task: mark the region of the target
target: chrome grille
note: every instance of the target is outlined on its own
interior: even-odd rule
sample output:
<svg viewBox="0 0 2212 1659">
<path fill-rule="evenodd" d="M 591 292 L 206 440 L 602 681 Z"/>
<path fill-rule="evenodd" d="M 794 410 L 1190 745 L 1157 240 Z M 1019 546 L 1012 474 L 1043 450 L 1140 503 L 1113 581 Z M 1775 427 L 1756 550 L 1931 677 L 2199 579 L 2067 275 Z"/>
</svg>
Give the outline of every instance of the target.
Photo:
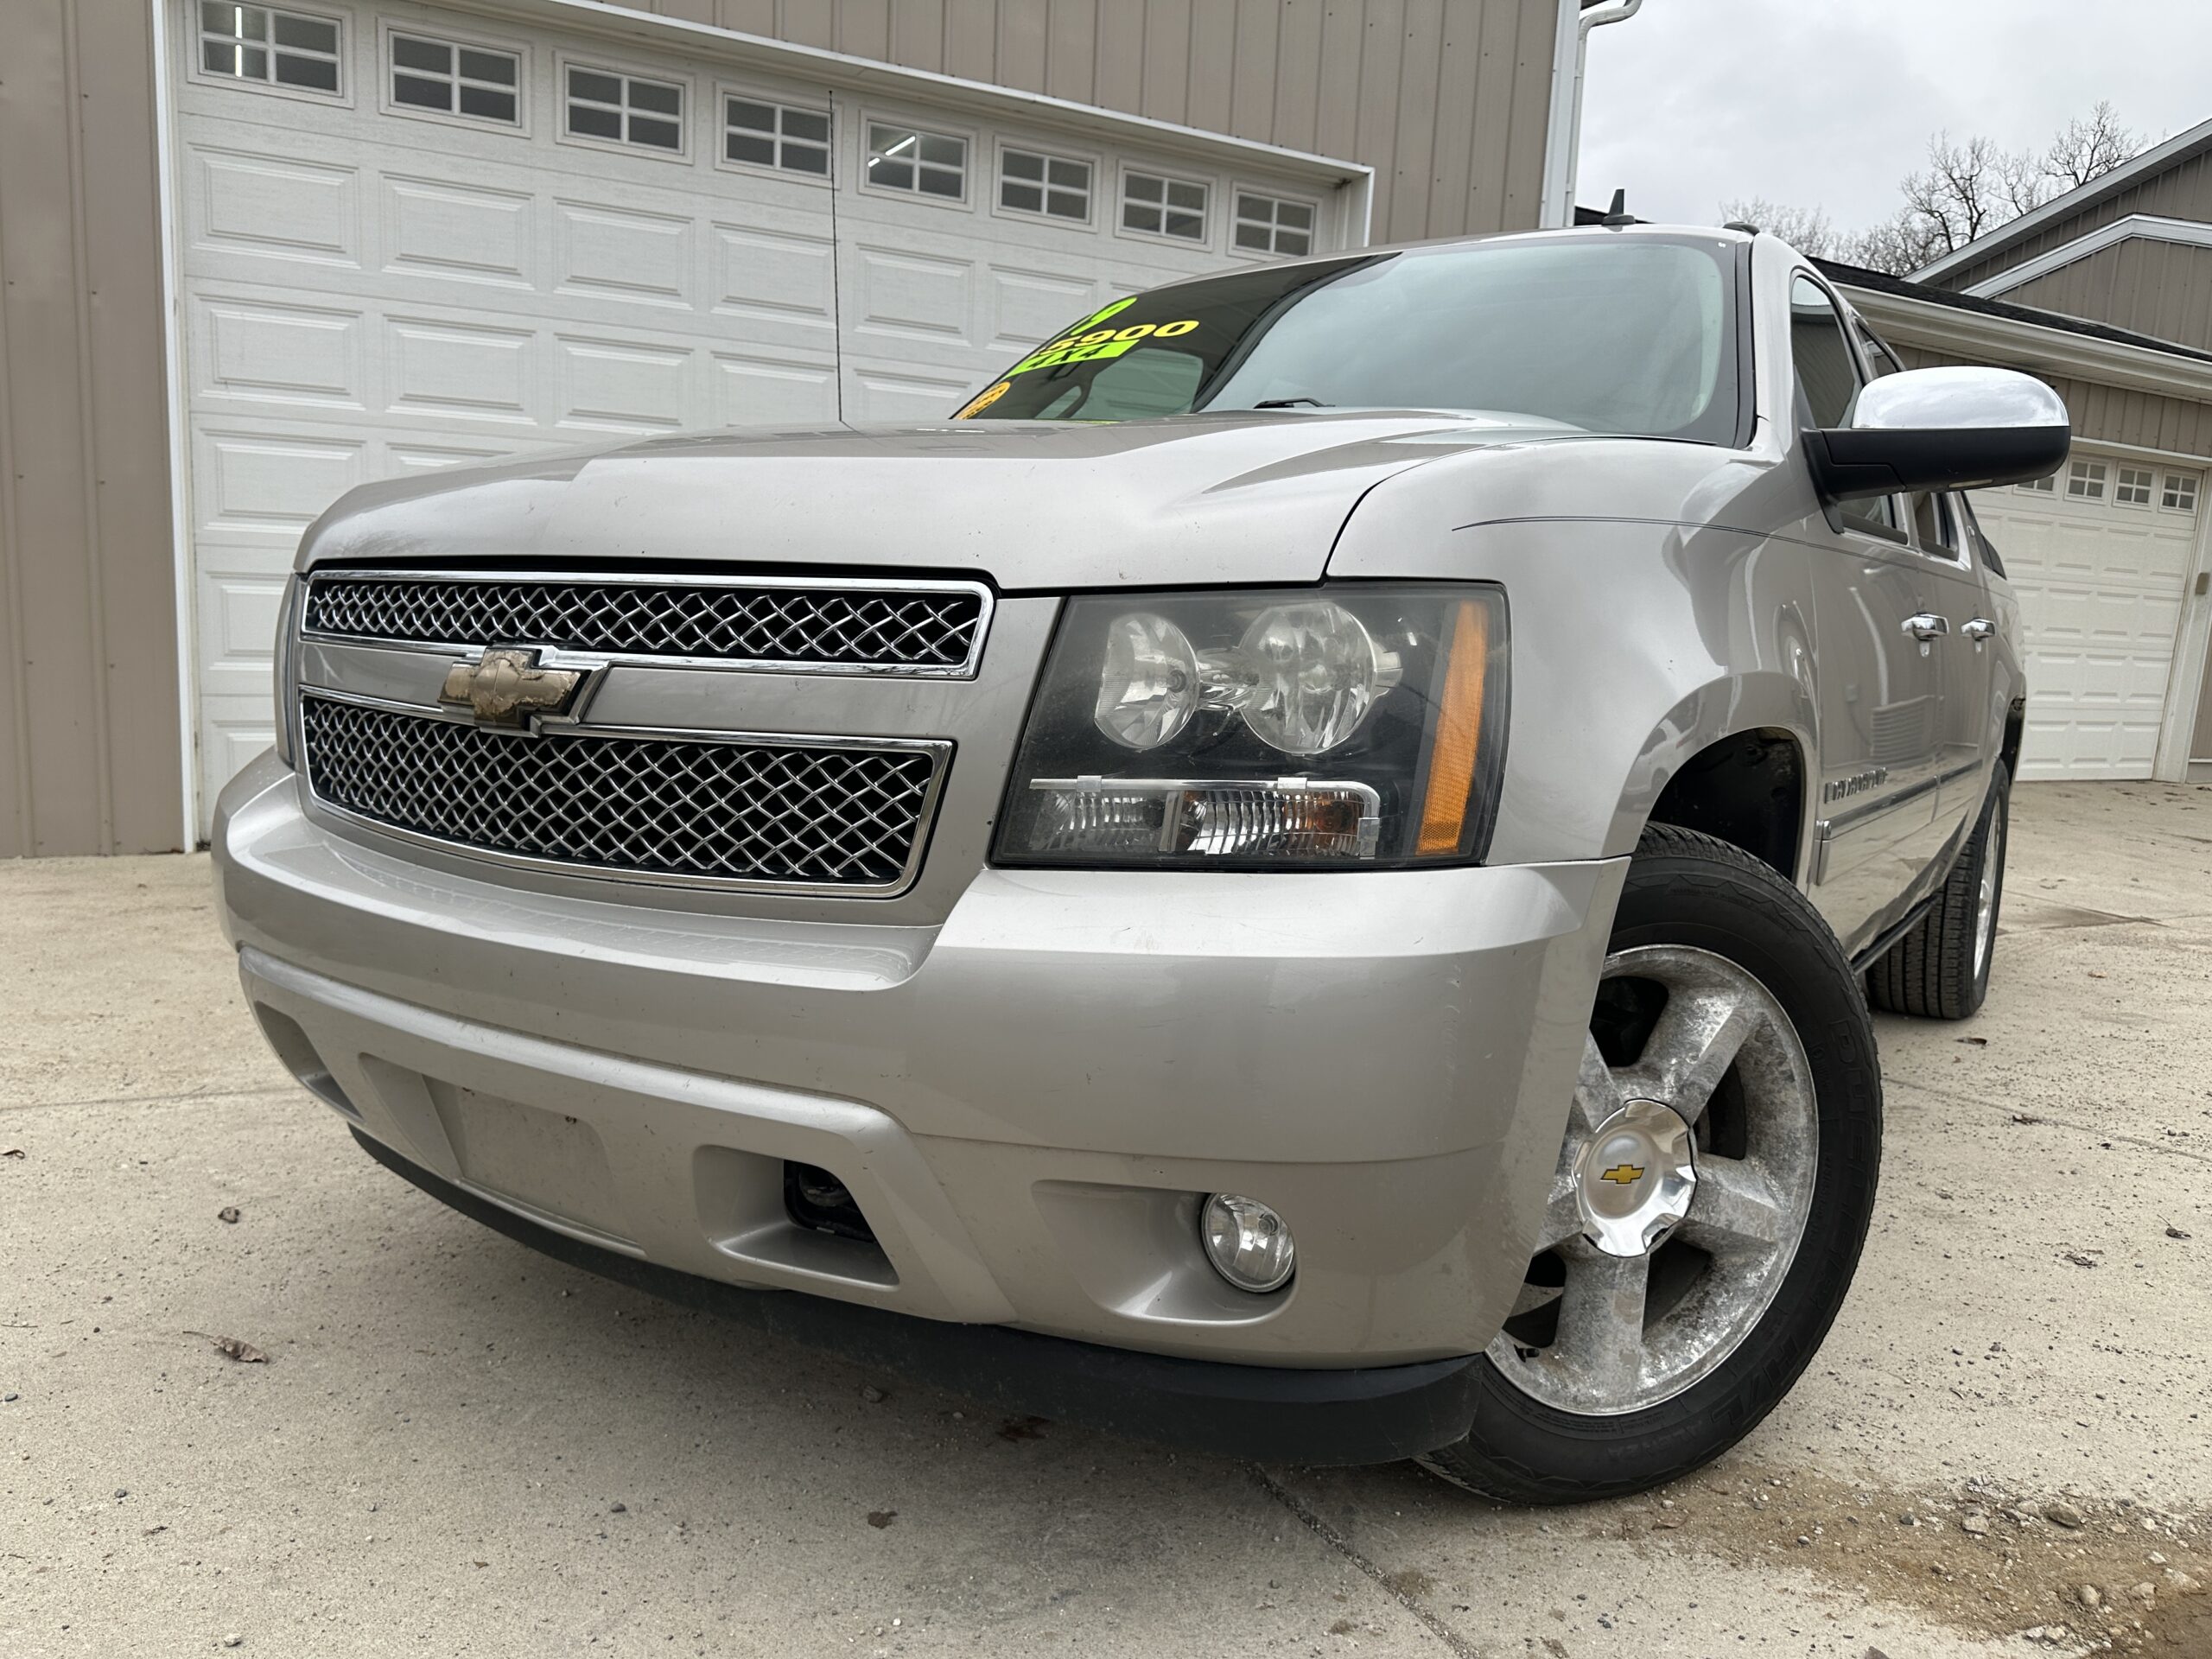
<svg viewBox="0 0 2212 1659">
<path fill-rule="evenodd" d="M 531 737 L 493 734 L 470 725 L 308 695 L 301 699 L 301 724 L 308 779 L 317 799 L 377 824 L 461 848 L 585 870 L 666 879 L 883 893 L 902 887 L 912 874 L 946 753 L 944 744 L 866 747 L 826 742 L 565 733 Z"/>
<path fill-rule="evenodd" d="M 336 639 L 458 646 L 523 645 L 563 649 L 620 658 L 687 661 L 795 671 L 963 674 L 973 671 L 988 610 L 988 591 L 973 583 L 874 584 L 841 582 L 715 581 L 618 576 L 507 577 L 488 573 L 321 572 L 310 580 L 303 622 L 308 634 Z"/>
</svg>

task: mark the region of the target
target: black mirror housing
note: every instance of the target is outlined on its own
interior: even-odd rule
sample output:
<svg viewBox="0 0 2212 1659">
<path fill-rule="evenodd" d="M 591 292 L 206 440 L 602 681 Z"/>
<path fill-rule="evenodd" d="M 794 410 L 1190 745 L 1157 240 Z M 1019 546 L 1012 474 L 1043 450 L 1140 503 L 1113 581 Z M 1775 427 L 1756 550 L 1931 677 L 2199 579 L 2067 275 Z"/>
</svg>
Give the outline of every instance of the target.
<svg viewBox="0 0 2212 1659">
<path fill-rule="evenodd" d="M 2031 481 L 2051 474 L 2064 465 L 2070 449 L 2070 429 L 2064 427 L 1951 429 L 1836 429 L 1808 432 L 1805 442 L 1817 485 L 1824 499 L 1840 501 L 1929 490 L 1970 489 Z"/>
<path fill-rule="evenodd" d="M 2002 369 L 1955 366 L 1902 372 L 1869 383 L 1854 397 L 1844 426 L 1805 432 L 1807 455 L 1821 495 L 1830 502 L 1929 490 L 1968 489 L 2025 482 L 2050 475 L 2064 464 L 2070 448 L 2070 421 L 2063 402 L 2051 388 L 2029 375 Z"/>
</svg>

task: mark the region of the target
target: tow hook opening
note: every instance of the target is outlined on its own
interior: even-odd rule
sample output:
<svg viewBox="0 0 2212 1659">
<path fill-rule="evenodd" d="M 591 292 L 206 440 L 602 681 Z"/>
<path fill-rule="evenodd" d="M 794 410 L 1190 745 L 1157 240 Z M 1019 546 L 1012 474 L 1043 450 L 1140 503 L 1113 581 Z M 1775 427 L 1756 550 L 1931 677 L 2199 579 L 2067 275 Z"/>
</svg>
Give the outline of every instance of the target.
<svg viewBox="0 0 2212 1659">
<path fill-rule="evenodd" d="M 800 1229 L 878 1246 L 876 1236 L 847 1186 L 831 1173 L 817 1166 L 787 1160 L 783 1165 L 785 1205 L 789 1219 Z"/>
</svg>

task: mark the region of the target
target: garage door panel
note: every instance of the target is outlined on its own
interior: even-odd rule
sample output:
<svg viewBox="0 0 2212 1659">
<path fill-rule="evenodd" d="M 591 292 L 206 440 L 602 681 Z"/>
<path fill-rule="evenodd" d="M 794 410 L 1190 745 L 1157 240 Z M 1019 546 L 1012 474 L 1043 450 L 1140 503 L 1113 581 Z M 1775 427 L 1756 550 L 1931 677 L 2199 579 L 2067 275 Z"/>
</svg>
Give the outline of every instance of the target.
<svg viewBox="0 0 2212 1659">
<path fill-rule="evenodd" d="M 699 353 L 689 348 L 632 339 L 561 336 L 555 341 L 556 426 L 564 430 L 615 435 L 667 433 L 706 423 L 698 391 Z"/>
<path fill-rule="evenodd" d="M 2013 489 L 1978 493 L 1975 510 L 2001 551 L 2019 602 L 2029 696 L 2020 772 L 2025 778 L 2147 778 L 2154 765 L 2188 575 L 2195 558 L 2197 529 L 2195 513 Z"/>
<path fill-rule="evenodd" d="M 194 243 L 235 255 L 359 269 L 360 264 L 359 174 L 351 164 L 317 165 L 257 155 L 193 147 L 188 153 L 197 186 L 188 193 L 187 233 Z"/>
<path fill-rule="evenodd" d="M 563 200 L 555 203 L 552 219 L 556 294 L 690 311 L 696 303 L 696 225 L 692 215 L 633 210 L 600 201 Z"/>
<path fill-rule="evenodd" d="M 380 178 L 382 268 L 388 275 L 438 284 L 456 283 L 520 289 L 537 287 L 537 205 L 529 193 L 387 173 Z"/>
<path fill-rule="evenodd" d="M 1095 277 L 993 264 L 987 273 L 987 307 L 984 330 L 990 349 L 1012 356 L 1051 340 L 1074 319 L 1097 307 L 1098 284 Z"/>
<path fill-rule="evenodd" d="M 739 225 L 717 221 L 713 226 L 713 311 L 719 315 L 791 333 L 789 339 L 810 337 L 823 346 L 835 341 L 835 238 L 815 231 L 760 224 Z"/>
<path fill-rule="evenodd" d="M 364 445 L 357 441 L 294 438 L 243 429 L 195 432 L 196 518 L 200 530 L 233 536 L 271 536 L 290 544 L 334 497 L 365 480 L 362 467 Z"/>
<path fill-rule="evenodd" d="M 441 419 L 533 426 L 540 423 L 534 390 L 540 337 L 533 331 L 422 317 L 397 316 L 385 318 L 384 365 L 387 379 L 385 408 Z"/>
<path fill-rule="evenodd" d="M 777 356 L 717 352 L 713 357 L 711 423 L 721 425 L 810 423 L 835 421 L 838 406 L 837 372 L 834 354 L 826 353 L 813 359 L 797 354 Z"/>
<path fill-rule="evenodd" d="M 367 404 L 364 315 L 360 310 L 207 294 L 194 295 L 188 336 L 197 397 L 232 404 L 315 404 L 341 411 L 359 410 Z"/>
</svg>

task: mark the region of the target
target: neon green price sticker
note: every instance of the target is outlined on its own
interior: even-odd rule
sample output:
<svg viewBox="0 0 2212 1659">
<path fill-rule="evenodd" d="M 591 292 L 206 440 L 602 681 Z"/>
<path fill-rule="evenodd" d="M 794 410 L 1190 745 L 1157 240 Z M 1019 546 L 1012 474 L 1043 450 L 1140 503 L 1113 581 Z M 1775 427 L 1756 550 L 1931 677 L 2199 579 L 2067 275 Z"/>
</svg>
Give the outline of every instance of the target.
<svg viewBox="0 0 2212 1659">
<path fill-rule="evenodd" d="M 1119 330 L 1092 326 L 1112 316 L 1134 302 L 1124 300 L 1087 319 L 1070 333 L 1052 342 L 1005 372 L 1007 378 L 1039 369 L 1121 356 L 1144 341 L 1173 339 L 1196 331 L 1200 325 L 1196 319 L 1184 319 L 1156 324 L 1141 322 Z"/>
</svg>

